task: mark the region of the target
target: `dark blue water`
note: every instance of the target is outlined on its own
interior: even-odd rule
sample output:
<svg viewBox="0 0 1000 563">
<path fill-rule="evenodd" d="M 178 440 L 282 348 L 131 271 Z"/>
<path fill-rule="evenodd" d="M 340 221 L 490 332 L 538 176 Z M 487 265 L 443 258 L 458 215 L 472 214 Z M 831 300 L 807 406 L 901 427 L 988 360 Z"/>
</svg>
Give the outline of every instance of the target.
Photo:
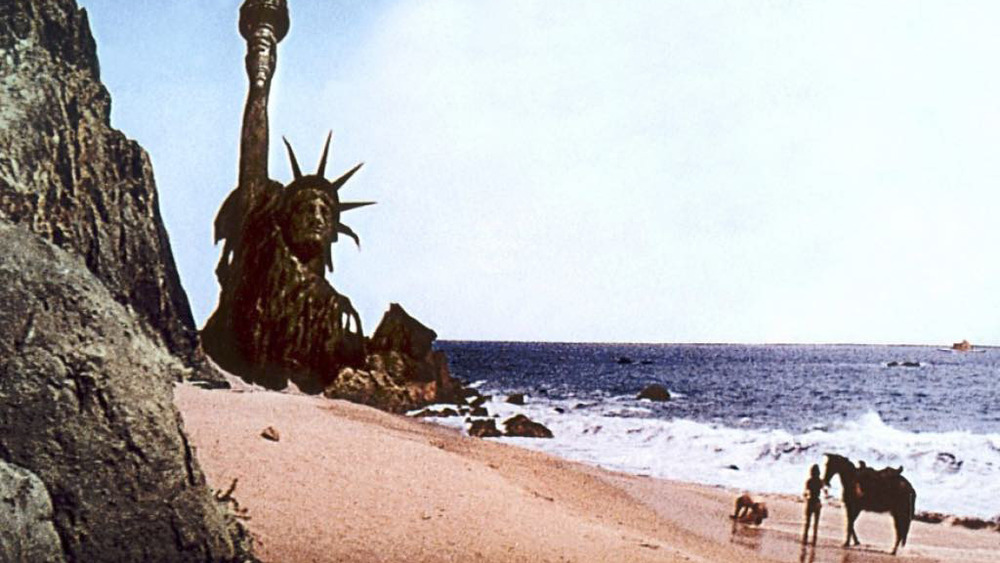
<svg viewBox="0 0 1000 563">
<path fill-rule="evenodd" d="M 890 426 L 916 432 L 966 430 L 978 433 L 1000 433 L 1000 349 L 988 348 L 982 353 L 955 353 L 930 347 L 837 345 L 685 345 L 519 343 L 442 341 L 438 347 L 448 353 L 453 374 L 468 381 L 485 381 L 486 388 L 504 392 L 524 392 L 553 399 L 579 399 L 579 408 L 615 396 L 634 396 L 648 383 L 659 383 L 684 396 L 684 400 L 653 406 L 652 417 L 677 418 L 755 428 L 782 428 L 798 432 L 857 417 L 864 412 L 877 411 Z M 921 367 L 886 367 L 891 361 L 921 363 Z M 618 364 L 621 357 L 632 359 L 632 364 Z"/>
</svg>

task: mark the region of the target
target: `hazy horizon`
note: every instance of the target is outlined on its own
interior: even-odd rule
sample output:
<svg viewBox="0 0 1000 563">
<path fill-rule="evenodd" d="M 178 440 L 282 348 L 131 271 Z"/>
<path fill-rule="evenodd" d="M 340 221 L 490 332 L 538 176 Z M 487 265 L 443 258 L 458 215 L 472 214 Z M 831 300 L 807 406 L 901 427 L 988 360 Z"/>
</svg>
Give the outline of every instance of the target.
<svg viewBox="0 0 1000 563">
<path fill-rule="evenodd" d="M 280 46 L 270 110 L 270 176 L 285 183 L 291 176 L 279 137 L 288 136 L 304 169 L 314 168 L 327 130 L 335 134 L 328 175 L 367 162 L 342 192 L 345 199 L 378 201 L 343 218 L 362 237 L 361 253 L 346 239 L 335 245 L 333 285 L 353 300 L 370 332 L 390 302 L 397 302 L 447 340 L 689 343 L 846 343 L 950 346 L 952 342 L 998 343 L 1000 266 L 991 254 L 1000 244 L 994 209 L 999 207 L 1000 74 L 990 71 L 1000 54 L 1000 5 L 977 1 L 943 5 L 915 2 L 638 2 L 614 6 L 596 1 L 423 2 L 317 3 L 289 0 L 293 26 Z M 199 327 L 214 308 L 219 291 L 213 273 L 219 253 L 211 234 L 215 211 L 235 184 L 240 121 L 247 87 L 243 64 L 245 45 L 235 26 L 239 1 L 159 3 L 82 0 L 97 41 L 102 77 L 112 96 L 112 125 L 143 145 L 153 160 L 161 208 L 182 280 Z"/>
</svg>

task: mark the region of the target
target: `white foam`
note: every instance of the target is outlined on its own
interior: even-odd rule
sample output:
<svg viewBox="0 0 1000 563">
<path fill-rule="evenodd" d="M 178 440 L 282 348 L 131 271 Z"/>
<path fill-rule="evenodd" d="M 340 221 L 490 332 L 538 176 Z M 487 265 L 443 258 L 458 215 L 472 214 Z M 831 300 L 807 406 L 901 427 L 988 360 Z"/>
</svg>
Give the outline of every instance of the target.
<svg viewBox="0 0 1000 563">
<path fill-rule="evenodd" d="M 498 422 L 520 412 L 553 430 L 554 439 L 502 438 L 507 442 L 620 471 L 763 492 L 801 494 L 812 463 L 823 465 L 825 452 L 838 453 L 875 467 L 904 465 L 904 474 L 917 491 L 917 509 L 981 517 L 1000 516 L 1000 434 L 975 434 L 968 432 L 916 433 L 896 429 L 884 423 L 876 411 L 867 413 L 857 419 L 831 425 L 814 425 L 811 430 L 796 435 L 781 429 L 765 430 L 703 423 L 685 419 L 640 418 L 652 412 L 641 402 L 626 398 L 608 398 L 600 402 L 586 401 L 582 408 L 575 408 L 582 400 L 554 401 L 530 397 L 526 405 L 518 406 L 495 400 L 488 404 L 489 411 L 500 415 Z M 839 480 L 835 479 L 830 492 L 840 497 Z"/>
</svg>

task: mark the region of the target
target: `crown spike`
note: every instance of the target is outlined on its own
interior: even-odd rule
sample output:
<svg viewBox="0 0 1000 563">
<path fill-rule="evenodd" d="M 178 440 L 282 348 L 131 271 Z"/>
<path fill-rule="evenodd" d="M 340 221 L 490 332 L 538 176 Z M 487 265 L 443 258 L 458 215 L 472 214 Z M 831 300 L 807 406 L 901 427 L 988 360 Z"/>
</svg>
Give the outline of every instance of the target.
<svg viewBox="0 0 1000 563">
<path fill-rule="evenodd" d="M 325 173 L 325 169 L 329 150 L 332 137 L 332 129 L 328 134 L 323 151 L 316 174 L 318 176 L 323 177 Z"/>
<path fill-rule="evenodd" d="M 346 172 L 341 176 L 332 182 L 331 183 L 331 191 L 337 192 L 346 182 L 352 176 L 362 167 L 364 163 L 363 162 L 358 164 L 354 167 Z"/>
<path fill-rule="evenodd" d="M 345 235 L 353 239 L 360 250 L 360 240 L 357 234 L 349 227 L 342 223 L 337 224 L 337 232 Z"/>
<path fill-rule="evenodd" d="M 337 206 L 338 211 L 342 212 L 347 211 L 361 207 L 375 204 L 377 202 L 339 202 Z"/>
<path fill-rule="evenodd" d="M 302 177 L 301 171 L 294 153 L 292 147 L 287 139 L 283 136 L 282 138 L 287 149 L 287 150 L 292 168 L 294 179 L 297 180 Z"/>
</svg>

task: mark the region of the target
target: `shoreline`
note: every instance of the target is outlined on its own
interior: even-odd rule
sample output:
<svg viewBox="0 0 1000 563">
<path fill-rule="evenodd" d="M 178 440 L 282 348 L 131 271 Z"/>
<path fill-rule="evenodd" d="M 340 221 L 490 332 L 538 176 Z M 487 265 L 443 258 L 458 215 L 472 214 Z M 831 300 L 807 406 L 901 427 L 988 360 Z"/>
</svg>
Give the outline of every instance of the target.
<svg viewBox="0 0 1000 563">
<path fill-rule="evenodd" d="M 256 541 L 258 556 L 265 561 L 827 561 L 991 561 L 1000 557 L 1000 534 L 991 530 L 971 530 L 952 525 L 914 522 L 908 546 L 891 559 L 892 525 L 889 515 L 865 514 L 858 521 L 858 533 L 866 546 L 842 550 L 843 513 L 831 503 L 824 508 L 818 546 L 803 548 L 800 543 L 803 503 L 792 495 L 752 494 L 769 503 L 770 517 L 759 527 L 736 524 L 729 519 L 738 490 L 618 473 L 521 447 L 474 438 L 432 422 L 390 414 L 354 404 L 315 397 L 244 389 L 206 391 L 190 385 L 177 385 L 174 396 L 210 487 L 222 491 L 238 478 L 234 496 L 246 513 L 245 524 Z M 260 437 L 260 432 L 271 425 L 281 434 L 277 443 Z"/>
</svg>

